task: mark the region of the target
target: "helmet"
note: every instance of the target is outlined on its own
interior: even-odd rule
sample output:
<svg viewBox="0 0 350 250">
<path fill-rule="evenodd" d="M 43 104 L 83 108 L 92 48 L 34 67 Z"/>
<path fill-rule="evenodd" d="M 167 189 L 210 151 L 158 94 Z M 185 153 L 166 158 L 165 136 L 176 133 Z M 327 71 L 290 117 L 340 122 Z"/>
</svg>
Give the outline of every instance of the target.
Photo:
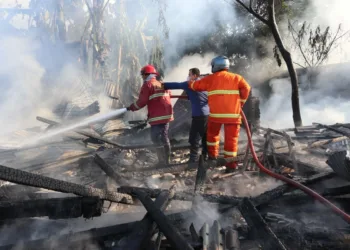
<svg viewBox="0 0 350 250">
<path fill-rule="evenodd" d="M 212 73 L 214 73 L 221 70 L 228 69 L 229 67 L 229 59 L 225 56 L 219 56 L 214 58 L 213 58 L 211 62 L 212 69 Z"/>
<path fill-rule="evenodd" d="M 146 74 L 154 74 L 158 75 L 158 74 L 154 66 L 152 65 L 148 65 L 144 66 L 141 70 L 141 75 Z"/>
</svg>

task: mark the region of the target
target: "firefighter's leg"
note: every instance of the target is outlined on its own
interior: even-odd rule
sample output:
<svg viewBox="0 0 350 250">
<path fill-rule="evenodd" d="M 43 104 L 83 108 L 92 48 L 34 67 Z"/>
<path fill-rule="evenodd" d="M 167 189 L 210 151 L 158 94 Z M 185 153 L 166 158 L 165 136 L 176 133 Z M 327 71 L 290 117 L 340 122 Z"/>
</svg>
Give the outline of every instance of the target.
<svg viewBox="0 0 350 250">
<path fill-rule="evenodd" d="M 206 116 L 204 116 L 202 125 L 200 133 L 201 134 L 202 144 L 202 154 L 204 158 L 204 160 L 207 160 L 208 156 L 207 141 L 207 129 L 208 117 Z"/>
<path fill-rule="evenodd" d="M 225 136 L 224 153 L 224 157 L 227 158 L 237 157 L 238 145 L 238 141 L 240 129 L 240 125 L 238 124 L 225 124 L 224 126 Z M 226 165 L 227 169 L 236 169 L 237 167 L 237 163 L 235 162 L 231 162 Z"/>
<path fill-rule="evenodd" d="M 209 121 L 208 120 L 207 133 L 207 143 L 208 155 L 210 159 L 214 159 L 218 157 L 219 153 L 220 135 L 220 131 L 222 124 Z"/>
<path fill-rule="evenodd" d="M 171 147 L 169 137 L 169 133 L 168 135 L 169 129 L 169 123 L 165 123 L 167 124 L 159 124 L 161 125 L 160 134 L 160 138 L 161 142 L 164 146 L 163 152 L 165 163 L 165 164 L 169 164 L 170 160 L 171 151 Z"/>
<path fill-rule="evenodd" d="M 201 121 L 198 117 L 194 117 L 192 120 L 189 137 L 190 149 L 190 157 L 189 162 L 197 162 L 199 157 L 200 145 L 201 137 L 200 130 L 199 132 L 201 125 Z"/>
<path fill-rule="evenodd" d="M 151 138 L 152 142 L 156 145 L 162 146 L 161 136 L 162 126 L 159 126 L 163 124 L 158 124 L 156 125 L 152 125 L 151 128 Z M 164 149 L 165 148 L 161 147 L 155 150 L 157 155 L 159 164 L 165 164 L 165 160 L 164 153 L 165 155 Z"/>
</svg>

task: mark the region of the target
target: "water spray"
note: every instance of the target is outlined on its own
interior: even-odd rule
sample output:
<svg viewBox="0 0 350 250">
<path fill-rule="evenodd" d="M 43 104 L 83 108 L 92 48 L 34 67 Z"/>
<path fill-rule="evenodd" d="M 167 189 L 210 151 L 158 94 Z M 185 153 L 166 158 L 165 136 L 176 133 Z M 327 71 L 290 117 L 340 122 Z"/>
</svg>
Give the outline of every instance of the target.
<svg viewBox="0 0 350 250">
<path fill-rule="evenodd" d="M 27 146 L 35 144 L 42 140 L 48 139 L 52 137 L 78 128 L 83 127 L 99 122 L 115 118 L 125 113 L 128 110 L 125 108 L 121 108 L 123 109 L 119 109 L 111 111 L 107 113 L 101 114 L 95 115 L 97 116 L 90 117 L 81 121 L 59 129 L 50 131 L 51 132 L 42 135 L 33 139 L 31 138 L 26 141 L 20 145 L 20 147 Z"/>
</svg>

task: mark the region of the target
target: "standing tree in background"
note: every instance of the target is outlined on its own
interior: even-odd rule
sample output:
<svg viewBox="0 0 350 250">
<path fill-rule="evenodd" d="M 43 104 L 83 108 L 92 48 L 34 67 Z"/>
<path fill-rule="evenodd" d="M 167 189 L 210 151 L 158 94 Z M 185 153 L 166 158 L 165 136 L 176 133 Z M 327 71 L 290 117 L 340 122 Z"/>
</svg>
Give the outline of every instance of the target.
<svg viewBox="0 0 350 250">
<path fill-rule="evenodd" d="M 320 71 L 315 69 L 320 66 L 326 62 L 332 50 L 336 48 L 339 44 L 338 43 L 339 40 L 349 33 L 349 31 L 343 32 L 340 23 L 335 32 L 332 32 L 328 25 L 323 31 L 319 25 L 313 29 L 311 24 L 306 23 L 308 22 L 303 22 L 298 30 L 295 28 L 296 24 L 289 21 L 288 24 L 288 28 L 295 44 L 294 44 L 296 48 L 300 53 L 304 63 L 297 62 L 293 62 L 296 64 L 305 69 L 307 68 L 306 74 L 308 79 L 308 83 L 305 87 L 310 88 L 316 83 L 316 79 L 319 72 Z"/>
<path fill-rule="evenodd" d="M 305 68 L 307 67 L 314 68 L 319 66 L 326 62 L 330 54 L 330 52 L 338 46 L 337 41 L 349 33 L 349 31 L 343 32 L 340 23 L 335 33 L 332 32 L 328 25 L 323 31 L 319 25 L 314 30 L 308 22 L 303 22 L 298 31 L 295 27 L 295 24 L 292 24 L 289 20 L 288 28 L 295 43 L 295 45 L 301 54 L 304 60 L 303 64 L 295 62 L 297 64 L 301 67 Z"/>
<path fill-rule="evenodd" d="M 276 43 L 276 46 L 274 50 L 274 53 L 278 63 L 281 64 L 281 62 L 277 50 L 278 49 L 282 57 L 286 64 L 290 76 L 292 92 L 291 99 L 292 103 L 293 119 L 295 127 L 302 126 L 302 121 L 300 109 L 298 79 L 290 52 L 286 48 L 282 40 L 276 21 L 275 4 L 275 0 L 266 0 L 268 1 L 259 0 L 257 1 L 249 0 L 249 5 L 245 4 L 242 0 L 235 0 L 238 4 L 268 27 L 272 34 Z"/>
</svg>

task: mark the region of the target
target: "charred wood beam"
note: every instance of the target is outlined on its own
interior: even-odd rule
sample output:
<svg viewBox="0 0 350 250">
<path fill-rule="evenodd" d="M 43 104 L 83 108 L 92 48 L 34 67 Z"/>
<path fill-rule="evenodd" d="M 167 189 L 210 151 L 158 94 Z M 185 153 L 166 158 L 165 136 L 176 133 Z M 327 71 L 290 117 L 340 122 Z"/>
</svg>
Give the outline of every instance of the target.
<svg viewBox="0 0 350 250">
<path fill-rule="evenodd" d="M 249 227 L 252 232 L 254 239 L 258 240 L 262 246 L 262 249 L 286 250 L 286 248 L 274 233 L 264 220 L 252 203 L 248 198 L 244 198 L 239 206 L 239 210 L 247 223 Z"/>
<path fill-rule="evenodd" d="M 291 157 L 285 154 L 284 154 L 277 153 L 273 154 L 277 160 L 279 164 L 292 168 L 295 170 L 295 165 L 296 164 L 298 166 L 299 174 L 305 174 L 309 173 L 314 174 L 318 172 L 317 166 L 315 166 L 309 163 L 303 162 L 299 160 L 295 160 L 295 163 L 294 165 L 293 163 L 293 159 L 291 159 Z"/>
<path fill-rule="evenodd" d="M 291 191 L 295 188 L 287 184 L 283 184 L 271 190 L 265 192 L 252 199 L 253 204 L 258 207 L 267 204 L 273 200 L 277 199 L 282 196 L 286 193 Z M 326 172 L 322 173 L 316 174 L 306 179 L 301 180 L 300 183 L 304 185 L 309 185 L 322 180 L 331 178 L 335 176 L 335 172 Z"/>
<path fill-rule="evenodd" d="M 125 184 L 125 182 L 122 177 L 122 176 L 117 173 L 97 152 L 94 157 L 94 160 L 106 174 L 108 176 L 114 180 L 118 183 L 120 183 Z"/>
<path fill-rule="evenodd" d="M 208 250 L 209 248 L 209 243 L 210 239 L 209 238 L 210 232 L 210 228 L 208 223 L 204 223 L 204 224 L 200 230 L 200 234 L 203 247 L 203 250 Z"/>
<path fill-rule="evenodd" d="M 331 131 L 333 131 L 339 134 L 341 134 L 348 137 L 349 139 L 350 137 L 350 133 L 340 130 L 340 129 L 329 126 L 323 124 L 317 123 L 312 123 L 314 124 L 318 125 L 317 126 L 325 128 Z M 349 128 L 349 127 L 344 126 L 344 127 Z"/>
<path fill-rule="evenodd" d="M 209 241 L 210 249 L 220 250 L 219 249 L 221 248 L 222 250 L 223 241 L 222 243 L 221 227 L 218 221 L 216 220 L 215 220 L 212 227 L 210 229 L 210 243 Z"/>
<path fill-rule="evenodd" d="M 21 201 L 4 201 L 0 202 L 0 220 L 15 219 L 19 218 L 34 217 L 40 217 L 47 216 L 52 219 L 76 218 L 82 216 L 85 218 L 88 218 L 100 216 L 102 212 L 103 201 L 96 197 L 70 197 L 68 198 L 62 198 L 44 199 Z"/>
<path fill-rule="evenodd" d="M 115 192 L 108 190 L 104 190 L 88 186 L 85 186 L 56 179 L 27 172 L 17 169 L 15 169 L 0 165 L 0 179 L 14 183 L 26 185 L 34 187 L 44 188 L 50 190 L 66 193 L 70 193 L 75 194 L 79 196 L 94 197 L 95 196 L 103 200 L 127 204 L 133 204 L 133 200 L 131 196 Z"/>
<path fill-rule="evenodd" d="M 227 204 L 234 205 L 238 205 L 239 203 L 242 199 L 238 197 L 223 195 L 207 194 L 203 193 L 199 195 L 201 195 L 203 199 L 209 202 L 214 203 Z M 137 187 L 126 186 L 122 186 L 117 189 L 118 193 L 123 193 L 128 194 L 135 197 L 137 192 L 143 192 L 150 196 L 152 198 L 156 198 L 161 192 L 166 190 L 158 189 L 153 189 Z M 194 194 L 193 193 L 185 192 L 176 192 L 174 195 L 173 200 L 192 201 L 194 196 Z"/>
<path fill-rule="evenodd" d="M 160 209 L 156 207 L 156 206 L 149 196 L 145 193 L 141 191 L 137 191 L 136 194 L 138 198 L 144 206 L 152 219 L 155 221 L 158 226 L 159 230 L 164 234 L 167 239 L 175 249 L 182 250 L 194 250 L 193 248 L 179 232 L 172 224 L 170 221 Z"/>
<path fill-rule="evenodd" d="M 235 230 L 230 229 L 225 232 L 225 248 L 223 249 L 232 250 L 239 250 L 241 249 L 240 244 L 238 232 Z"/>
<path fill-rule="evenodd" d="M 350 161 L 347 156 L 347 151 L 343 150 L 344 151 L 338 151 L 331 153 L 331 154 L 326 162 L 333 170 L 336 173 L 342 178 L 348 180 L 350 180 Z"/>
<path fill-rule="evenodd" d="M 126 237 L 119 242 L 117 249 L 124 250 L 122 249 L 137 250 L 142 246 L 146 245 L 152 236 L 154 231 L 156 228 L 156 224 L 151 217 L 150 213 L 148 211 L 143 219 L 136 224 L 132 232 Z M 153 204 L 163 212 L 169 204 L 171 200 L 174 195 L 175 191 L 174 186 L 168 190 L 162 191 L 157 198 Z"/>
<path fill-rule="evenodd" d="M 291 249 L 308 249 L 312 250 L 327 249 L 335 249 L 344 250 L 349 249 L 349 235 L 344 233 L 339 229 L 332 229 L 322 226 L 323 227 L 308 226 L 307 224 L 296 222 L 298 221 L 293 221 L 290 223 L 284 224 L 284 225 L 278 222 L 270 223 L 271 228 L 272 228 L 277 236 Z"/>
<path fill-rule="evenodd" d="M 312 143 L 306 147 L 306 149 L 311 148 L 319 147 L 324 146 L 328 144 L 337 142 L 342 141 L 348 138 L 349 137 L 344 136 L 340 136 L 342 137 L 338 137 L 324 140 L 317 141 Z"/>
<path fill-rule="evenodd" d="M 326 196 L 332 196 L 345 195 L 350 194 L 350 185 L 344 185 L 346 186 L 342 186 L 333 188 L 328 188 L 324 190 L 323 195 Z"/>
</svg>

